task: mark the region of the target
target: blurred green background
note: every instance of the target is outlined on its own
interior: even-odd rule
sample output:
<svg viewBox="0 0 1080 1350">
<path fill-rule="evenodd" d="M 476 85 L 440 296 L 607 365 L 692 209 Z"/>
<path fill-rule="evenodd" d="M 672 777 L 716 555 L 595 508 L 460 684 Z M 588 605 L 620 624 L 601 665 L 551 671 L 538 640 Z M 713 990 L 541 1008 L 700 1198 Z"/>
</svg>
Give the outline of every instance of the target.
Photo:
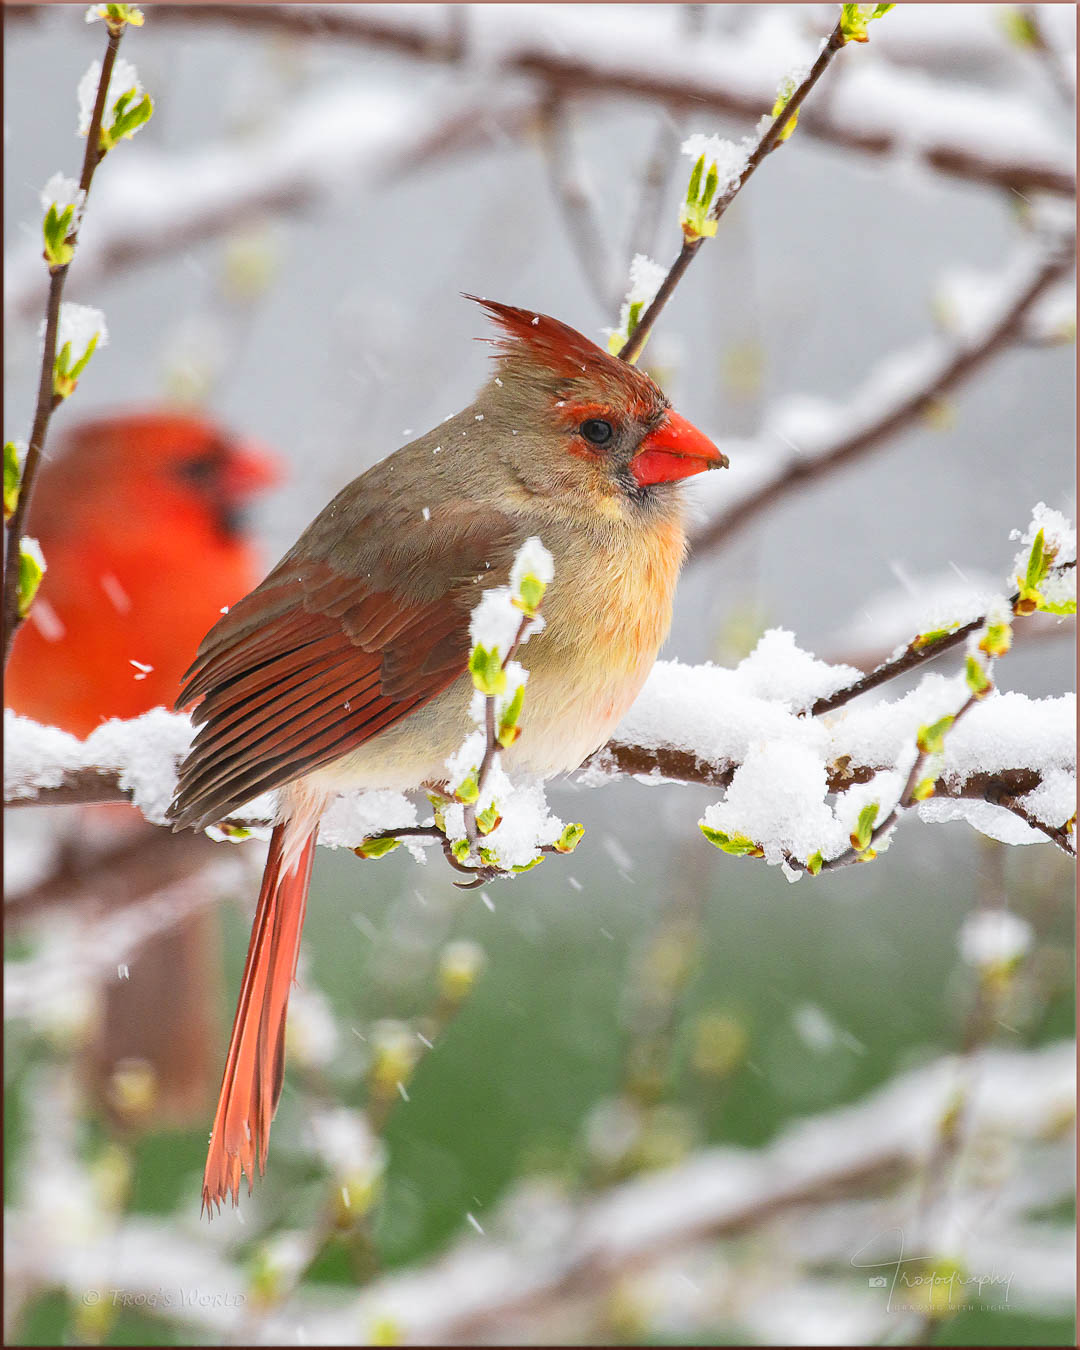
<svg viewBox="0 0 1080 1350">
<path fill-rule="evenodd" d="M 390 1152 L 384 1198 L 374 1218 L 374 1270 L 425 1260 L 486 1213 L 517 1177 L 553 1174 L 578 1187 L 598 1179 L 583 1138 L 591 1109 L 630 1087 L 667 1106 L 652 1162 L 675 1161 L 697 1143 L 761 1145 L 793 1118 L 852 1102 L 898 1073 L 957 1048 L 974 993 L 974 974 L 957 960 L 959 923 L 989 886 L 1006 882 L 1012 907 L 1033 924 L 1037 941 L 994 1039 L 1011 1046 L 1034 1046 L 1072 1034 L 1071 867 L 1051 848 L 1008 849 L 958 826 L 907 829 L 878 864 L 791 885 L 772 868 L 722 856 L 694 837 L 695 791 L 619 784 L 606 789 L 632 822 L 660 791 L 685 811 L 687 841 L 670 849 L 640 831 L 614 837 L 593 831 L 572 857 L 548 859 L 531 874 L 479 893 L 455 891 L 439 860 L 421 867 L 399 854 L 375 863 L 320 851 L 305 937 L 305 984 L 326 992 L 343 1036 L 333 1073 L 333 1096 L 358 1107 L 367 1101 L 360 1039 L 379 1018 L 421 1019 L 436 1003 L 437 940 L 472 939 L 484 949 L 488 965 L 456 1017 L 418 1067 L 385 1130 Z M 259 1228 L 301 1227 L 319 1215 L 327 1186 L 301 1145 L 304 1068 L 290 1063 L 267 1173 L 257 1193 Z M 197 1209 L 204 1131 L 145 1136 L 134 1145 L 132 1206 L 161 1216 Z M 940 1344 L 1072 1344 L 1073 1320 L 990 1310 L 942 1320 L 931 1341 Z M 17 1184 L 23 1147 L 24 1089 L 31 1067 L 48 1052 L 39 1039 L 10 1036 L 6 1067 L 6 1184 Z M 71 1338 L 79 1314 L 60 1293 L 35 1299 L 17 1330 L 19 1344 L 63 1343 Z M 122 1309 L 107 1330 L 106 1344 L 183 1343 L 178 1326 Z M 640 1004 L 671 994 L 670 1043 L 650 1055 L 659 1077 L 643 1070 Z M 239 980 L 249 926 L 236 904 L 225 911 L 229 1005 Z M 349 1284 L 356 1277 L 343 1243 L 331 1243 L 310 1277 Z M 567 791 L 561 805 L 588 820 L 595 795 Z M 105 1146 L 101 1125 L 87 1134 L 88 1157 Z"/>
</svg>

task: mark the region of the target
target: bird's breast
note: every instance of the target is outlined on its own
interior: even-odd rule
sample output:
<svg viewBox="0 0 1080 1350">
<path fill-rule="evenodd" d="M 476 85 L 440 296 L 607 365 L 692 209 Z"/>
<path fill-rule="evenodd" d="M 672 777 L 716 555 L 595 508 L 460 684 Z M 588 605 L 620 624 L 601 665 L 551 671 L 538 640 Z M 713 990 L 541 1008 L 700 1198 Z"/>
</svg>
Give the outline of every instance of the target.
<svg viewBox="0 0 1080 1350">
<path fill-rule="evenodd" d="M 509 759 L 537 772 L 552 773 L 574 768 L 609 737 L 640 691 L 670 627 L 675 588 L 685 549 L 685 537 L 680 521 L 670 520 L 644 531 L 622 533 L 605 539 L 600 547 L 583 548 L 579 558 L 569 549 L 556 561 L 556 574 L 544 603 L 545 632 L 524 648 L 520 659 L 529 671 L 523 717 L 523 733 Z"/>
</svg>

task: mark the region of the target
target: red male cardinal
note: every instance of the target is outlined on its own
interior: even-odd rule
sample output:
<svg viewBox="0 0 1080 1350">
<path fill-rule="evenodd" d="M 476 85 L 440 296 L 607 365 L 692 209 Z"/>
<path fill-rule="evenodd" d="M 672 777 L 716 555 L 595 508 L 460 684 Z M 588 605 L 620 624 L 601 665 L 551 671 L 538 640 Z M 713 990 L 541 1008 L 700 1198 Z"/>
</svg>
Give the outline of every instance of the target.
<svg viewBox="0 0 1080 1350">
<path fill-rule="evenodd" d="M 39 476 L 31 507 L 29 530 L 40 539 L 49 568 L 28 619 L 16 639 L 6 676 L 5 702 L 22 715 L 83 737 L 108 717 L 132 718 L 173 700 L 193 647 L 222 609 L 249 590 L 259 576 L 257 554 L 243 527 L 242 513 L 257 492 L 279 480 L 279 468 L 262 449 L 239 441 L 204 419 L 172 412 L 123 413 L 84 422 L 68 433 Z M 151 1065 L 155 1075 L 154 1114 L 178 1123 L 203 1110 L 214 1067 L 207 1058 L 212 1032 L 218 935 L 210 913 L 203 910 L 143 945 L 128 980 L 107 985 L 99 1042 L 87 1059 L 96 1087 L 108 1101 L 113 1072 L 122 1060 L 136 1060 Z M 141 823 L 133 811 L 97 807 L 97 833 L 110 826 L 131 834 Z"/>
<path fill-rule="evenodd" d="M 14 646 L 5 679 L 5 703 L 20 714 L 84 737 L 107 718 L 131 718 L 174 700 L 193 647 L 222 608 L 244 594 L 258 577 L 256 554 L 243 526 L 243 512 L 257 493 L 279 480 L 278 466 L 260 449 L 232 438 L 204 419 L 173 412 L 146 412 L 85 421 L 71 432 L 38 476 L 28 529 L 40 540 L 48 567 L 40 591 Z"/>
<path fill-rule="evenodd" d="M 258 794 L 280 788 L 278 821 L 272 834 L 204 1176 L 203 1201 L 207 1210 L 264 1168 L 270 1127 L 282 1086 L 285 1017 L 298 950 L 320 817 L 335 794 L 352 787 L 407 789 L 446 779 L 445 760 L 463 741 L 473 687 L 467 670 L 469 616 L 483 587 L 505 580 L 517 549 L 528 536 L 538 536 L 555 557 L 555 581 L 545 600 L 546 629 L 528 648 L 527 725 L 506 756 L 507 767 L 548 775 L 575 768 L 606 739 L 636 696 L 669 629 L 675 585 L 686 545 L 677 480 L 727 462 L 714 445 L 675 411 L 652 380 L 553 318 L 481 300 L 500 328 L 498 372 L 466 409 L 373 467 L 338 494 L 261 584 L 210 629 L 185 680 L 180 703 L 203 697 L 193 717 L 200 729 L 182 769 L 172 815 L 177 827 L 214 823 Z"/>
</svg>

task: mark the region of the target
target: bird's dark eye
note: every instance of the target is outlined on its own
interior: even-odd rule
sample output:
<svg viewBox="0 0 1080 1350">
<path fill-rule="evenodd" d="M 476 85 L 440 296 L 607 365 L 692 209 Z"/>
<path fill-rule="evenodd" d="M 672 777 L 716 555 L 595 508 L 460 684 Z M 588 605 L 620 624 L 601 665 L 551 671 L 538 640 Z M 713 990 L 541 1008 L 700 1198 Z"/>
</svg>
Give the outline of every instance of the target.
<svg viewBox="0 0 1080 1350">
<path fill-rule="evenodd" d="M 178 466 L 178 470 L 181 476 L 196 484 L 203 484 L 209 482 L 220 472 L 222 465 L 222 456 L 218 454 L 205 454 L 183 461 Z"/>
<path fill-rule="evenodd" d="M 597 445 L 603 445 L 608 443 L 614 435 L 612 425 L 608 421 L 600 419 L 588 419 L 581 424 L 579 430 L 581 435 L 590 442 Z"/>
</svg>

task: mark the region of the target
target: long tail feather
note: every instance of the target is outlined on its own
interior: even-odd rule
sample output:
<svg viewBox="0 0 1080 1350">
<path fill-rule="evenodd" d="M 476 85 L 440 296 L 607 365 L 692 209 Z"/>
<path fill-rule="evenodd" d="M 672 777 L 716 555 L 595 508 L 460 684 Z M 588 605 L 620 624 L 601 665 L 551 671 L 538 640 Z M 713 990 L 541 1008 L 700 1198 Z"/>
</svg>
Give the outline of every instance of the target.
<svg viewBox="0 0 1080 1350">
<path fill-rule="evenodd" d="M 236 1205 L 242 1175 L 246 1175 L 252 1191 L 257 1163 L 260 1174 L 265 1170 L 270 1127 L 281 1092 L 284 1063 L 284 1039 L 288 999 L 296 969 L 318 829 L 316 822 L 296 848 L 286 836 L 290 821 L 275 826 L 268 851 L 204 1174 L 203 1209 L 212 1213 L 229 1194 Z"/>
</svg>

